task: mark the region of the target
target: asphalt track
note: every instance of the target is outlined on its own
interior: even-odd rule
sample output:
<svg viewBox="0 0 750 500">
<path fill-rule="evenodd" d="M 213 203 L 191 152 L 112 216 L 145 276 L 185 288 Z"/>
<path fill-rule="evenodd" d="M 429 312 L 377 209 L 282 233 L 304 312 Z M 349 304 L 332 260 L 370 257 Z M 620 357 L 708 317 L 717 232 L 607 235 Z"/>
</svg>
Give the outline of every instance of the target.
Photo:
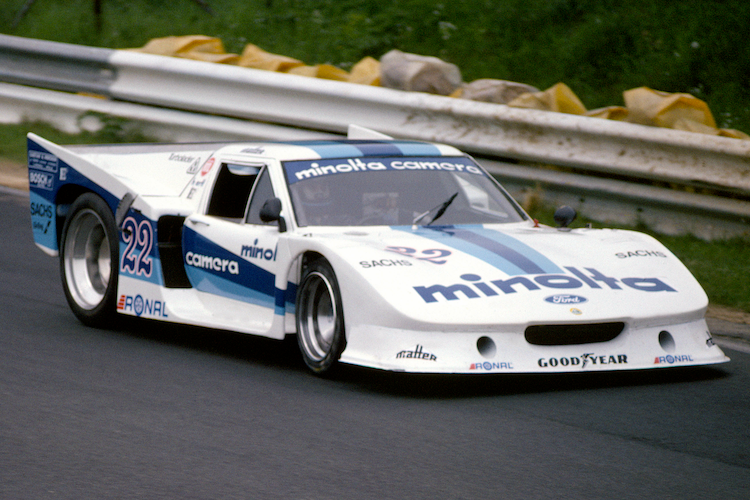
<svg viewBox="0 0 750 500">
<path fill-rule="evenodd" d="M 397 375 L 350 368 L 331 380 L 316 378 L 305 370 L 293 342 L 276 342 L 209 330 L 162 325 L 143 321 L 125 321 L 108 331 L 81 326 L 67 308 L 60 284 L 57 261 L 36 249 L 31 241 L 28 198 L 0 189 L 0 499 L 162 499 L 290 498 L 295 499 L 399 499 L 604 498 L 747 499 L 750 481 L 750 353 L 726 349 L 732 362 L 709 368 L 628 373 L 549 376 L 436 377 Z"/>
</svg>

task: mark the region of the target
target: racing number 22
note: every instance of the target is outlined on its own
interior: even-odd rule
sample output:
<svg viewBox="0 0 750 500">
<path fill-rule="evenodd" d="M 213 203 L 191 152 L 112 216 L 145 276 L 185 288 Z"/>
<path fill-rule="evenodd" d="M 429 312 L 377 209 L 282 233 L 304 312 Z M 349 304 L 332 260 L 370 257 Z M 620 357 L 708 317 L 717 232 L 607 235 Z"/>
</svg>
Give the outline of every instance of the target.
<svg viewBox="0 0 750 500">
<path fill-rule="evenodd" d="M 395 252 L 405 256 L 417 258 L 417 259 L 431 262 L 435 264 L 443 264 L 447 261 L 443 258 L 451 255 L 452 251 L 441 249 L 434 249 L 422 250 L 419 254 L 416 249 L 407 247 L 389 246 L 387 250 Z"/>
<path fill-rule="evenodd" d="M 153 230 L 149 220 L 144 220 L 139 223 L 132 217 L 127 217 L 123 223 L 122 228 L 122 234 L 123 240 L 127 245 L 122 257 L 121 268 L 123 272 L 150 277 L 152 272 L 152 260 L 149 255 L 153 246 Z"/>
</svg>

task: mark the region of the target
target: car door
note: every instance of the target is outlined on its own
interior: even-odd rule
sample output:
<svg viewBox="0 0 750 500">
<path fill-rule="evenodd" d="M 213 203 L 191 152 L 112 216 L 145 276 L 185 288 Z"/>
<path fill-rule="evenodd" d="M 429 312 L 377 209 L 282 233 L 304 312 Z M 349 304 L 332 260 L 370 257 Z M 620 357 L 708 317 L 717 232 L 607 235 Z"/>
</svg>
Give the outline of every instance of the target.
<svg viewBox="0 0 750 500">
<path fill-rule="evenodd" d="M 187 216 L 183 232 L 183 257 L 187 276 L 193 288 L 197 290 L 200 302 L 212 316 L 212 321 L 218 326 L 261 334 L 268 331 L 273 322 L 277 297 L 284 293 L 275 289 L 275 277 L 277 273 L 279 232 L 277 221 L 265 223 L 260 220 L 261 207 L 274 193 L 266 166 L 257 164 L 249 165 L 222 163 L 204 213 Z"/>
</svg>

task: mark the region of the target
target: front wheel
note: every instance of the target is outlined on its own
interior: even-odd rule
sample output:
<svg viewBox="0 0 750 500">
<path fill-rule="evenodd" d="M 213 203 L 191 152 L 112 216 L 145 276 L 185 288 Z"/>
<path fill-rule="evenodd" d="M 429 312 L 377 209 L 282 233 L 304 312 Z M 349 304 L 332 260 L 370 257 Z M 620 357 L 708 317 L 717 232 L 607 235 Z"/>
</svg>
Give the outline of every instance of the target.
<svg viewBox="0 0 750 500">
<path fill-rule="evenodd" d="M 71 207 L 63 229 L 60 248 L 60 262 L 62 282 L 65 294 L 72 311 L 83 323 L 92 326 L 105 326 L 115 313 L 119 247 L 114 217 L 109 207 L 102 198 L 92 193 L 87 193 L 77 198 Z"/>
<path fill-rule="evenodd" d="M 333 270 L 328 262 L 322 258 L 311 263 L 304 274 L 298 288 L 296 310 L 296 322 L 299 347 L 306 365 L 316 374 L 323 374 L 329 371 L 338 360 L 346 344 L 342 303 L 338 284 Z"/>
</svg>

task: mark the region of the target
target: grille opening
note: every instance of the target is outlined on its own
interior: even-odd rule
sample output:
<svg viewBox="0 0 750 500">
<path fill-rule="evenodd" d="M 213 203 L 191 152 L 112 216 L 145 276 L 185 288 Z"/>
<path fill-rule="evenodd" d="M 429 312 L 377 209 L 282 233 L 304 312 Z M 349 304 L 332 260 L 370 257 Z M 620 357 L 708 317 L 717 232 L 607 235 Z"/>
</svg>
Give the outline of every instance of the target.
<svg viewBox="0 0 750 500">
<path fill-rule="evenodd" d="M 527 327 L 525 331 L 525 337 L 527 342 L 534 345 L 544 345 L 548 346 L 557 345 L 573 345 L 606 342 L 616 338 L 623 330 L 625 326 L 625 322 L 612 322 L 608 323 L 582 324 L 550 325 L 535 325 Z"/>
</svg>

